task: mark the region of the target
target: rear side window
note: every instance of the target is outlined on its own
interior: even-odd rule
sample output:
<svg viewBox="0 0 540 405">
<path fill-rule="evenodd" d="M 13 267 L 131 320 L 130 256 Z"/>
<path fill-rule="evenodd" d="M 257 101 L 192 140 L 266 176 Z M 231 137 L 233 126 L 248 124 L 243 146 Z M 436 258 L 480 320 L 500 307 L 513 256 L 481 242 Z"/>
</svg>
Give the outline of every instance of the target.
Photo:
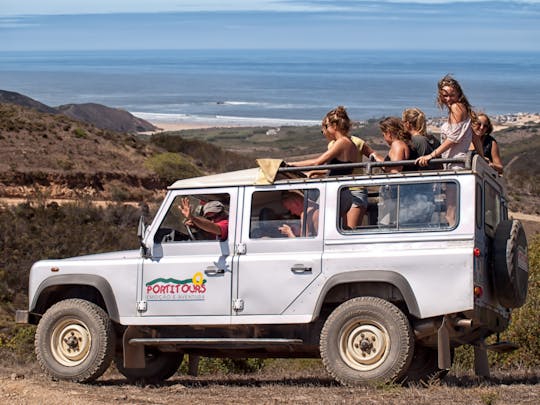
<svg viewBox="0 0 540 405">
<path fill-rule="evenodd" d="M 289 189 L 291 190 L 273 191 L 263 191 L 253 193 L 251 204 L 250 239 L 272 238 L 304 238 L 317 237 L 319 230 L 319 190 L 315 189 Z"/>
<path fill-rule="evenodd" d="M 486 231 L 490 231 L 494 232 L 501 219 L 501 200 L 500 195 L 495 188 L 492 187 L 489 183 L 485 183 L 484 192 L 484 222 L 486 227 Z"/>
<path fill-rule="evenodd" d="M 457 221 L 455 213 L 459 212 L 457 205 L 459 201 L 457 183 L 450 181 L 444 182 L 431 182 L 407 184 L 384 184 L 361 187 L 344 187 L 340 193 L 340 213 L 337 221 L 340 230 L 345 233 L 352 233 L 406 231 L 444 230 L 453 228 Z"/>
</svg>

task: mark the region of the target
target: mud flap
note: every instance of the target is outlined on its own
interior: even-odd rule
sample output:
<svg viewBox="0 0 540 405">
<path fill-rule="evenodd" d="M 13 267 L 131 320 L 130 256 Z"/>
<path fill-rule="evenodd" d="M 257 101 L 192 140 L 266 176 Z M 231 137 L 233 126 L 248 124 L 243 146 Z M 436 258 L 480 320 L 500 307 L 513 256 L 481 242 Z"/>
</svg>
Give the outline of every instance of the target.
<svg viewBox="0 0 540 405">
<path fill-rule="evenodd" d="M 449 324 L 445 315 L 438 331 L 438 368 L 444 370 L 450 369 L 452 360 L 451 355 L 449 334 L 448 330 Z"/>
<path fill-rule="evenodd" d="M 489 361 L 488 363 L 487 349 L 483 341 L 478 344 L 474 346 L 474 365 L 475 375 L 481 377 L 490 378 Z"/>
<path fill-rule="evenodd" d="M 132 338 L 136 337 L 140 337 L 139 331 L 137 327 L 128 326 L 123 335 L 123 364 L 125 368 L 145 368 L 145 354 L 144 345 L 138 345 L 130 344 L 129 342 Z"/>
</svg>

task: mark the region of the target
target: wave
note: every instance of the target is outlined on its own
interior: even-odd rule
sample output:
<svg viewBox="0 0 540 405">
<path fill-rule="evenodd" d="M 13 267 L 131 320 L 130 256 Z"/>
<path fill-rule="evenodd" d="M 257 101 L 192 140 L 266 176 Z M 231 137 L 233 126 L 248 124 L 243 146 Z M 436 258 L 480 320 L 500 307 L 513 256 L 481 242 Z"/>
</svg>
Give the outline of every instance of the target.
<svg viewBox="0 0 540 405">
<path fill-rule="evenodd" d="M 199 115 L 163 113 L 153 113 L 132 111 L 131 114 L 138 117 L 154 123 L 186 124 L 190 123 L 203 124 L 207 124 L 213 126 L 314 126 L 320 124 L 320 120 L 309 120 L 282 118 L 256 117 L 245 117 L 235 116 L 215 115 L 211 116 Z"/>
</svg>

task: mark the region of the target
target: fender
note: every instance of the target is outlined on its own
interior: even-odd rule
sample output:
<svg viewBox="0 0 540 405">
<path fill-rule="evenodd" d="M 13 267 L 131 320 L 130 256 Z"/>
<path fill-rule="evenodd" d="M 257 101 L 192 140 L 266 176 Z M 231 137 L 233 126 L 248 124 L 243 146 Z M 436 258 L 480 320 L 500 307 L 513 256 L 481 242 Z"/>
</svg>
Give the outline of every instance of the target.
<svg viewBox="0 0 540 405">
<path fill-rule="evenodd" d="M 420 311 L 415 296 L 409 283 L 403 276 L 393 271 L 375 270 L 369 270 L 367 271 L 355 271 L 334 275 L 328 279 L 322 289 L 316 304 L 315 313 L 319 314 L 324 300 L 329 291 L 334 287 L 341 284 L 362 283 L 383 283 L 393 285 L 402 295 L 408 308 L 410 314 L 420 318 Z"/>
<path fill-rule="evenodd" d="M 68 275 L 59 275 L 48 278 L 41 283 L 34 294 L 30 308 L 30 312 L 36 307 L 38 299 L 47 288 L 61 285 L 90 286 L 96 288 L 100 293 L 103 298 L 110 319 L 119 323 L 119 314 L 113 290 L 107 280 L 100 276 L 85 274 L 70 274 Z"/>
</svg>

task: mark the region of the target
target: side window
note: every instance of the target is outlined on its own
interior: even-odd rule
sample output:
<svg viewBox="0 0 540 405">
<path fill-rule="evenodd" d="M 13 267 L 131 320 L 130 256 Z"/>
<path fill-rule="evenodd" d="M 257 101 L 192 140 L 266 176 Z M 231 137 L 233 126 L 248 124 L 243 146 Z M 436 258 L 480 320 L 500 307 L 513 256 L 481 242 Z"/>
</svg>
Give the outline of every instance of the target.
<svg viewBox="0 0 540 405">
<path fill-rule="evenodd" d="M 222 241 L 228 238 L 229 223 L 228 222 L 228 211 L 230 200 L 229 194 L 220 194 L 179 195 L 175 197 L 166 215 L 154 237 L 154 243 L 170 243 L 190 241 Z M 182 211 L 182 205 L 189 206 L 194 219 L 188 220 Z"/>
<path fill-rule="evenodd" d="M 482 193 L 482 188 L 480 183 L 477 183 L 476 186 L 475 217 L 476 223 L 476 227 L 480 229 L 481 229 L 482 226 L 483 212 L 482 206 L 483 208 Z"/>
<path fill-rule="evenodd" d="M 392 231 L 437 230 L 449 229 L 454 225 L 458 199 L 456 182 L 430 182 L 428 183 L 398 184 L 385 184 L 362 187 L 344 187 L 340 193 L 340 214 L 337 222 L 341 231 L 345 233 L 384 232 Z M 350 200 L 348 204 L 343 203 Z"/>
<path fill-rule="evenodd" d="M 494 233 L 496 228 L 499 223 L 501 219 L 501 202 L 499 193 L 488 183 L 485 183 L 484 190 L 484 222 L 486 227 L 486 231 L 490 231 Z"/>
<path fill-rule="evenodd" d="M 293 189 L 282 191 L 262 191 L 253 193 L 252 197 L 250 214 L 251 218 L 250 225 L 250 238 L 254 239 L 267 238 L 282 238 L 313 237 L 317 236 L 319 227 L 319 191 L 315 189 Z"/>
</svg>

